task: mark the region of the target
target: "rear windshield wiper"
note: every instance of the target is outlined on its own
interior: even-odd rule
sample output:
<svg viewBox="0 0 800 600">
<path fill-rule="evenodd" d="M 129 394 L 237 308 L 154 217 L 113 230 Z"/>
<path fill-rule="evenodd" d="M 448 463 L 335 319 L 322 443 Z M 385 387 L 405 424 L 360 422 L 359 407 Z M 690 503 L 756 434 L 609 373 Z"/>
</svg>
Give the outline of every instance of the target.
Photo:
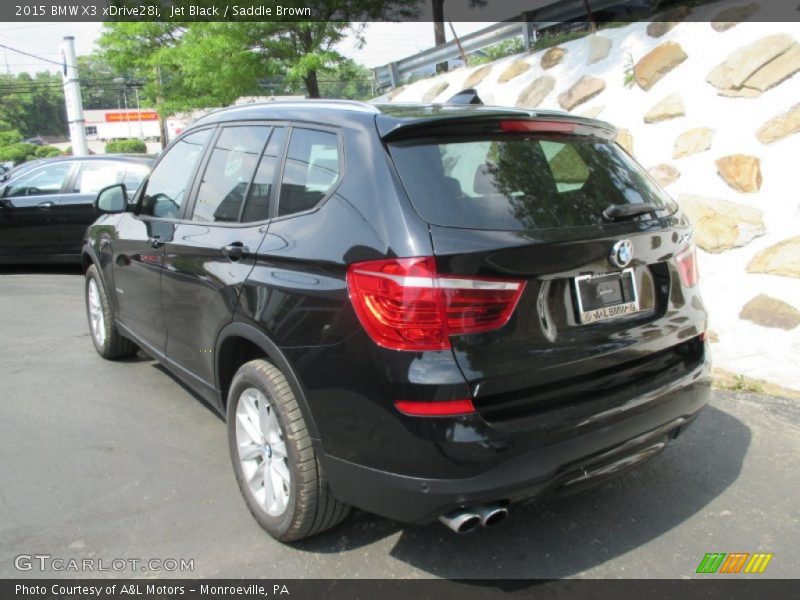
<svg viewBox="0 0 800 600">
<path fill-rule="evenodd" d="M 610 221 L 618 220 L 642 214 L 656 212 L 665 208 L 651 203 L 636 203 L 634 204 L 613 204 L 604 209 L 603 214 L 604 218 Z"/>
</svg>

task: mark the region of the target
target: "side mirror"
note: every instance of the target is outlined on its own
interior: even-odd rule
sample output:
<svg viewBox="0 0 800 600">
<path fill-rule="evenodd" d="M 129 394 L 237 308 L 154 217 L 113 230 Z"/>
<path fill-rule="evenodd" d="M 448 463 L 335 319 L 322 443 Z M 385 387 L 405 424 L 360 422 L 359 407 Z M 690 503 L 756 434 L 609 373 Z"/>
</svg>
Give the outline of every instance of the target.
<svg viewBox="0 0 800 600">
<path fill-rule="evenodd" d="M 128 207 L 128 197 L 125 185 L 120 183 L 109 186 L 101 190 L 98 194 L 94 204 L 96 210 L 101 213 L 106 214 L 113 214 L 122 213 L 126 211 Z"/>
</svg>

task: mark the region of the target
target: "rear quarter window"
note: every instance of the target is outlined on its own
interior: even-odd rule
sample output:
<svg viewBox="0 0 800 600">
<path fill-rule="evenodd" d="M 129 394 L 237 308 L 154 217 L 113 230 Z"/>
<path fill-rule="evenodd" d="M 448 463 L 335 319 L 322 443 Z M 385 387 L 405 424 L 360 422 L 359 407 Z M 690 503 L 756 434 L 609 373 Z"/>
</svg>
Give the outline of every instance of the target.
<svg viewBox="0 0 800 600">
<path fill-rule="evenodd" d="M 295 127 L 292 131 L 282 179 L 278 209 L 278 215 L 283 216 L 309 210 L 315 207 L 337 183 L 340 175 L 339 139 L 337 135 L 330 132 Z"/>
<path fill-rule="evenodd" d="M 644 220 L 660 217 L 675 210 L 673 203 L 650 179 L 644 170 L 614 144 L 589 138 L 506 136 L 468 140 L 406 141 L 389 144 L 389 149 L 403 183 L 417 212 L 430 224 L 476 229 L 531 230 L 593 226 L 605 223 L 602 211 L 612 204 L 650 203 L 664 210 L 637 217 Z"/>
</svg>

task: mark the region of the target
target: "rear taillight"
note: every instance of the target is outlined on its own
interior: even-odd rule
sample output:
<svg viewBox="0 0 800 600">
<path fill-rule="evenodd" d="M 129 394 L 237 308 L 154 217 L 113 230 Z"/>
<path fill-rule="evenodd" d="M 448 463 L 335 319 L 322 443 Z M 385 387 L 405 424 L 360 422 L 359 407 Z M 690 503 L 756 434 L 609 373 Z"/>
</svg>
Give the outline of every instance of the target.
<svg viewBox="0 0 800 600">
<path fill-rule="evenodd" d="M 693 287 L 699 282 L 699 274 L 697 266 L 696 248 L 693 244 L 688 247 L 676 255 L 675 258 L 682 283 L 687 287 Z"/>
<path fill-rule="evenodd" d="M 468 277 L 441 276 L 436 273 L 435 260 L 431 257 L 418 257 L 364 262 L 351 265 L 347 273 L 347 283 L 350 297 L 359 320 L 373 341 L 386 348 L 412 351 L 450 349 L 450 336 L 484 332 L 499 328 L 507 323 L 524 289 L 524 282 Z"/>
</svg>

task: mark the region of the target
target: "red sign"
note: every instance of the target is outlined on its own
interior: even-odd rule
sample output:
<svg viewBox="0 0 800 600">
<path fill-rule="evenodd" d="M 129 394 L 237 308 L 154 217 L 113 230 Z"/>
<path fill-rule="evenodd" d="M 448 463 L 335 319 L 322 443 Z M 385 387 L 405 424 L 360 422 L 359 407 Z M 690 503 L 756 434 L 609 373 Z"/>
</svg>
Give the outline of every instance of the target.
<svg viewBox="0 0 800 600">
<path fill-rule="evenodd" d="M 156 111 L 137 111 L 129 111 L 105 112 L 105 122 L 127 122 L 150 121 L 158 120 L 158 115 Z"/>
</svg>

